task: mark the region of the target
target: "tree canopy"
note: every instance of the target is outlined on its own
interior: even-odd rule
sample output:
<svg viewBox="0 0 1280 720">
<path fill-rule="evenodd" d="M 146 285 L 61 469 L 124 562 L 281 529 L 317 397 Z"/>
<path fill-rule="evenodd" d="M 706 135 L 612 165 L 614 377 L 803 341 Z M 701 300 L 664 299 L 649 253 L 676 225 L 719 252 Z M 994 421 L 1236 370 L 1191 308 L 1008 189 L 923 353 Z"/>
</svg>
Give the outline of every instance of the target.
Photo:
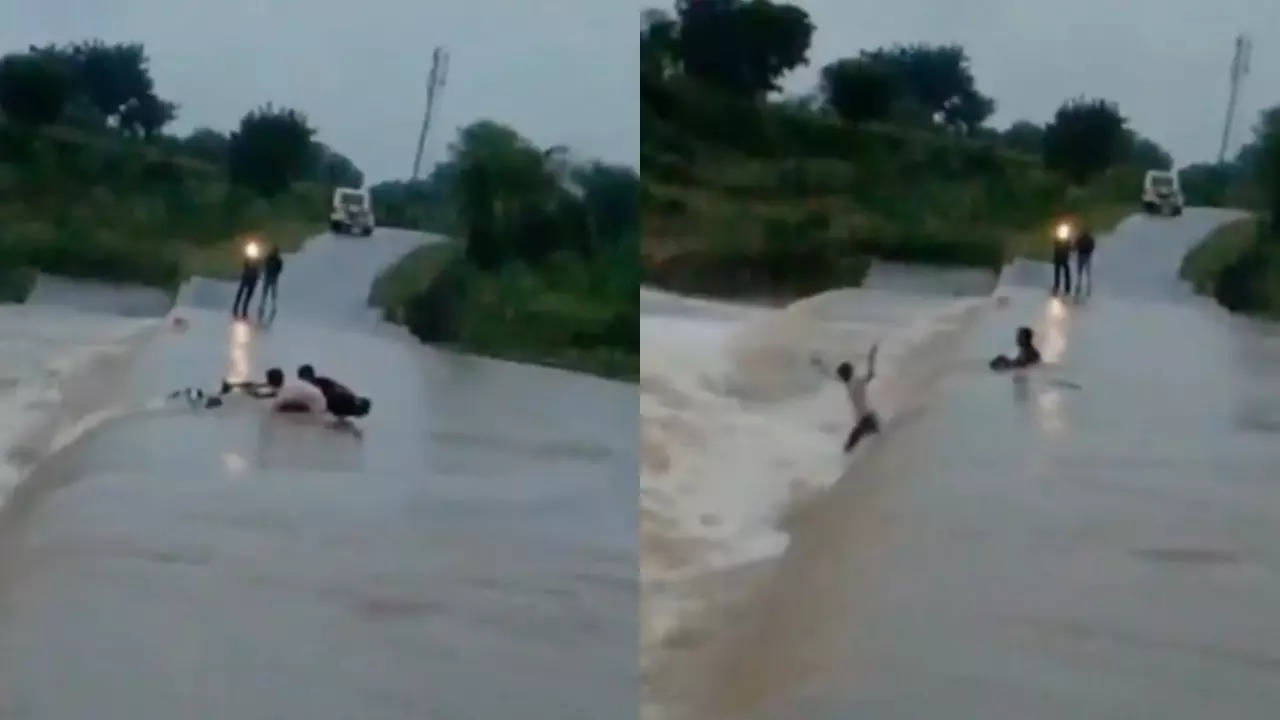
<svg viewBox="0 0 1280 720">
<path fill-rule="evenodd" d="M 965 50 L 959 45 L 934 46 L 918 44 L 864 51 L 857 57 L 838 60 L 824 67 L 822 72 L 823 92 L 828 104 L 842 116 L 851 121 L 898 119 L 914 124 L 939 124 L 970 135 L 996 110 L 994 101 L 977 90 Z"/>
<path fill-rule="evenodd" d="M 71 79 L 61 65 L 47 58 L 34 55 L 8 55 L 0 60 L 0 109 L 6 117 L 21 125 L 36 127 L 52 123 L 58 119 L 69 99 L 71 91 Z"/>
<path fill-rule="evenodd" d="M 669 42 L 685 74 L 708 84 L 742 95 L 754 95 L 780 89 L 777 80 L 788 71 L 806 64 L 814 27 L 806 11 L 794 5 L 773 3 L 767 0 L 677 0 L 678 32 L 672 37 L 673 26 L 663 23 L 650 26 L 649 60 L 651 64 L 663 57 L 662 50 Z"/>
<path fill-rule="evenodd" d="M 1014 123 L 1001 134 L 1001 139 L 1008 147 L 1038 156 L 1042 154 L 1045 134 L 1044 126 L 1025 120 L 1021 120 Z"/>
<path fill-rule="evenodd" d="M 1127 119 L 1123 117 L 1115 104 L 1106 100 L 1077 98 L 1064 103 L 1057 111 L 1053 121 L 1046 127 L 1044 143 L 1044 160 L 1047 167 L 1061 172 L 1077 184 L 1083 183 L 1124 160 L 1129 152 L 1128 143 L 1130 139 L 1126 126 Z"/>
<path fill-rule="evenodd" d="M 30 48 L 29 54 L 60 65 L 71 80 L 71 105 L 82 100 L 83 107 L 78 114 L 81 122 L 96 117 L 107 123 L 113 122 L 123 132 L 151 137 L 176 118 L 177 105 L 156 96 L 144 46 L 139 43 L 124 43 L 108 44 L 101 40 L 95 39 L 64 46 L 50 45 Z"/>
<path fill-rule="evenodd" d="M 246 114 L 241 121 L 238 130 L 231 135 L 228 150 L 229 171 L 232 182 L 252 189 L 266 197 L 278 195 L 288 189 L 293 182 L 305 176 L 312 158 L 311 139 L 315 132 L 309 125 L 305 116 L 295 110 L 285 108 L 277 109 L 268 104 Z"/>
</svg>

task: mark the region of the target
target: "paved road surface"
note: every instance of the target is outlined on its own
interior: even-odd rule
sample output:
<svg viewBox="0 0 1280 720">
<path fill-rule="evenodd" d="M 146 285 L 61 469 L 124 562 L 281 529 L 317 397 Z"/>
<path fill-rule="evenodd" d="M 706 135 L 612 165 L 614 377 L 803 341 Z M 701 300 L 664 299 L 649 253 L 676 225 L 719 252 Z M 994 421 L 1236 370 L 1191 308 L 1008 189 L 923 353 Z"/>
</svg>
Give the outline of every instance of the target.
<svg viewBox="0 0 1280 720">
<path fill-rule="evenodd" d="M 363 298 L 377 266 L 413 245 L 404 236 L 381 232 L 371 240 L 322 237 L 287 263 L 280 315 L 271 329 L 232 324 L 212 282 L 197 286 L 181 311 L 193 324 L 185 333 L 167 333 L 147 347 L 124 382 L 132 397 L 149 397 L 186 384 L 211 384 L 223 375 L 312 362 L 375 399 L 363 439 L 266 416 L 249 401 L 202 414 L 184 411 L 119 418 L 47 463 L 0 524 L 0 718 L 240 718 L 601 718 L 636 705 L 635 454 L 637 403 L 634 387 L 558 372 L 435 352 L 389 333 L 364 334 Z"/>
<path fill-rule="evenodd" d="M 869 446 L 858 474 L 794 520 L 793 544 L 739 611 L 728 616 L 687 669 L 694 716 L 793 718 L 1010 718 L 1274 718 L 1280 697 L 1280 327 L 1230 316 L 1207 300 L 1193 297 L 1173 278 L 1181 254 L 1228 214 L 1190 209 L 1182 219 L 1134 218 L 1099 247 L 1096 293 L 1081 306 L 1050 301 L 1044 288 L 1010 288 L 1011 306 L 990 311 L 965 342 L 959 364 L 943 381 L 936 402 L 896 435 Z M 1037 326 L 1046 356 L 1062 367 L 1037 371 L 1026 384 L 985 371 L 985 359 L 1009 349 L 1016 324 Z M 1078 383 L 1079 391 L 1049 383 L 1057 378 Z"/>
</svg>

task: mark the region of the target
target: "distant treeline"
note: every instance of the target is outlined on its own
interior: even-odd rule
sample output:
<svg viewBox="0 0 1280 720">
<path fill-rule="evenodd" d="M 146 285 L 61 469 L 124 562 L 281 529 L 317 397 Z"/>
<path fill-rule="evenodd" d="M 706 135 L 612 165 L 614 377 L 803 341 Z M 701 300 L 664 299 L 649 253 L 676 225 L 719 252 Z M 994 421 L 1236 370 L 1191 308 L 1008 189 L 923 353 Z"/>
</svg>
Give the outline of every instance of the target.
<svg viewBox="0 0 1280 720">
<path fill-rule="evenodd" d="M 1074 98 L 1066 100 L 1046 125 L 1021 120 L 1002 132 L 985 125 L 996 108 L 996 101 L 979 91 L 963 46 L 915 44 L 863 50 L 822 67 L 820 87 L 807 97 L 783 101 L 800 109 L 834 117 L 854 125 L 881 124 L 941 132 L 999 143 L 1007 148 L 1040 156 L 1046 165 L 1080 185 L 1120 164 L 1150 169 L 1169 169 L 1173 163 L 1169 154 L 1156 143 L 1131 129 L 1115 103 L 1102 99 Z M 779 81 L 786 73 L 809 63 L 808 53 L 815 28 L 807 12 L 798 6 L 764 0 L 678 0 L 674 14 L 655 9 L 647 12 L 641 39 L 641 84 L 658 84 L 680 77 L 741 97 L 761 99 L 780 89 Z"/>
</svg>

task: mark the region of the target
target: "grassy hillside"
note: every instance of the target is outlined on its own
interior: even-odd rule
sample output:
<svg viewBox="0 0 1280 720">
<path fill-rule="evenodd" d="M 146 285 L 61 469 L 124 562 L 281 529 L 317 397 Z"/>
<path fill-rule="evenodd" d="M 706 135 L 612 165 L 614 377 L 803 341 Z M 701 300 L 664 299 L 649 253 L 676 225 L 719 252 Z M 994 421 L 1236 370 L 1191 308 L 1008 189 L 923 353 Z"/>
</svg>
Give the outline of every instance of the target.
<svg viewBox="0 0 1280 720">
<path fill-rule="evenodd" d="M 449 156 L 424 180 L 383 183 L 371 188 L 378 217 L 419 229 L 449 235 L 459 240 L 425 246 L 405 257 L 375 281 L 369 298 L 389 320 L 402 323 L 422 341 L 519 362 L 550 365 L 619 379 L 637 379 L 639 368 L 638 176 L 632 168 L 595 163 L 579 164 L 558 156 L 556 148 L 541 149 L 502 123 L 483 120 L 461 129 Z"/>
<path fill-rule="evenodd" d="M 1142 174 L 1137 169 L 1116 169 L 1086 188 L 1074 188 L 1043 168 L 1040 159 L 999 146 L 940 133 L 881 124 L 850 125 L 818 112 L 785 105 L 744 101 L 678 80 L 659 83 L 642 81 L 643 272 L 646 282 L 684 291 L 718 294 L 807 293 L 835 285 L 858 285 L 871 258 L 949 265 L 997 267 L 1013 256 L 1045 257 L 1051 225 L 1066 214 L 1085 219 L 1097 230 L 1105 230 L 1131 211 Z"/>
<path fill-rule="evenodd" d="M 1252 218 L 1244 218 L 1220 227 L 1184 257 L 1180 269 L 1180 277 L 1190 282 L 1197 293 L 1211 295 L 1215 293 L 1219 277 L 1224 269 L 1238 259 L 1256 240 L 1256 220 Z"/>
<path fill-rule="evenodd" d="M 6 269 L 0 278 L 5 300 L 24 298 L 23 281 L 35 270 L 70 276 L 140 283 L 172 289 L 189 274 L 234 275 L 239 263 L 238 245 L 246 235 L 257 235 L 288 250 L 323 226 L 326 199 L 323 187 L 299 184 L 282 196 L 268 201 L 227 185 L 224 170 L 157 145 L 106 134 L 54 127 L 32 134 L 0 123 L 0 266 Z"/>
<path fill-rule="evenodd" d="M 1269 231 L 1267 218 L 1244 218 L 1219 228 L 1185 257 L 1179 274 L 1191 283 L 1197 292 L 1212 296 L 1230 311 L 1280 319 L 1280 244 Z"/>
<path fill-rule="evenodd" d="M 368 302 L 381 309 L 386 320 L 407 325 L 412 329 L 425 323 L 433 327 L 427 334 L 435 334 L 437 325 L 445 321 L 450 326 L 449 339 L 441 344 L 470 352 L 520 362 L 553 366 L 616 379 L 635 380 L 638 376 L 638 305 L 618 301 L 616 293 L 603 292 L 594 280 L 611 271 L 608 259 L 586 266 L 572 258 L 559 256 L 538 269 L 513 263 L 497 273 L 481 271 L 465 262 L 464 244 L 458 240 L 425 245 L 403 257 L 374 281 Z"/>
</svg>

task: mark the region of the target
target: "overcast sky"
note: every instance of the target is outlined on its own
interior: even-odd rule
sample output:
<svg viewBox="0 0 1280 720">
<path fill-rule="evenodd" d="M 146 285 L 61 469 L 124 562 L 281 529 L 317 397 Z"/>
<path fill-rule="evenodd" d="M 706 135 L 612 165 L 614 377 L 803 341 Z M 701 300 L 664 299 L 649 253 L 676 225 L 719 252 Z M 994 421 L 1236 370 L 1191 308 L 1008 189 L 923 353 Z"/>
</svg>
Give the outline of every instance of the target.
<svg viewBox="0 0 1280 720">
<path fill-rule="evenodd" d="M 484 117 L 507 123 L 541 146 L 565 143 L 580 154 L 638 167 L 638 20 L 634 5 L 608 0 L 0 0 L 0 50 L 8 52 L 47 42 L 62 43 L 90 37 L 113 41 L 140 41 L 147 46 L 158 94 L 181 105 L 174 130 L 185 132 L 200 125 L 230 131 L 246 111 L 268 100 L 306 112 L 320 139 L 353 159 L 371 182 L 409 176 L 426 98 L 425 82 L 434 45 L 445 45 L 452 55 L 448 83 L 439 102 L 424 161 L 428 165 L 444 158 L 447 146 L 461 126 Z"/>
<path fill-rule="evenodd" d="M 1280 103 L 1280 0 L 798 0 L 817 26 L 808 67 L 793 73 L 784 83 L 789 91 L 804 92 L 816 87 L 820 67 L 832 60 L 878 46 L 910 42 L 959 43 L 967 48 L 980 91 L 995 98 L 999 108 L 990 123 L 1001 128 L 1020 118 L 1046 122 L 1064 99 L 1081 94 L 1115 100 L 1134 128 L 1163 145 L 1180 164 L 1216 159 L 1225 117 L 1229 68 L 1237 32 L 1253 33 L 1252 74 L 1245 78 L 1231 145 L 1245 140 L 1261 108 Z M 637 6 L 670 9 L 674 3 L 641 3 Z"/>
</svg>

